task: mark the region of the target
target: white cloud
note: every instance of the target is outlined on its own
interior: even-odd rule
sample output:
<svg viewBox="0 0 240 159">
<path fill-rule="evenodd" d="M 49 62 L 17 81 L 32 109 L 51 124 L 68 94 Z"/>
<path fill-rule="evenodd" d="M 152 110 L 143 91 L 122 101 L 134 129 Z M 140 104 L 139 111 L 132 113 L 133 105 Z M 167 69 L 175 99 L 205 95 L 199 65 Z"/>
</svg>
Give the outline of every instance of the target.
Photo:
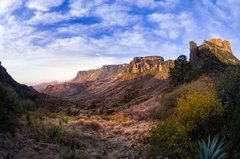
<svg viewBox="0 0 240 159">
<path fill-rule="evenodd" d="M 18 8 L 22 5 L 22 0 L 0 0 L 0 15 L 3 14 L 9 13 L 10 12 Z"/>
<path fill-rule="evenodd" d="M 154 8 L 159 7 L 168 8 L 172 8 L 176 6 L 179 2 L 179 0 L 163 0 L 159 1 L 153 0 L 117 0 L 118 3 L 126 3 L 130 5 L 134 5 L 141 8 Z"/>
<path fill-rule="evenodd" d="M 155 31 L 157 34 L 165 38 L 166 38 L 166 34 L 169 36 L 167 37 L 174 40 L 180 38 L 181 34 L 183 36 L 184 34 L 189 33 L 194 31 L 194 29 L 197 29 L 196 26 L 194 19 L 192 17 L 191 13 L 186 12 L 182 12 L 178 14 L 166 13 L 154 13 L 148 16 L 149 20 L 158 24 L 159 28 L 159 30 L 157 33 L 155 29 Z"/>
<path fill-rule="evenodd" d="M 43 12 L 39 12 L 37 11 L 34 16 L 30 19 L 25 21 L 26 24 L 34 25 L 41 24 L 41 25 L 48 24 L 56 23 L 61 21 L 70 19 L 72 17 L 68 14 L 64 15 L 58 12 L 49 12 L 51 13 L 45 12 L 47 13 Z"/>
<path fill-rule="evenodd" d="M 48 11 L 50 8 L 58 6 L 62 4 L 64 0 L 29 0 L 26 5 L 28 8 L 35 9 L 41 11 Z"/>
<path fill-rule="evenodd" d="M 141 19 L 137 16 L 132 15 L 128 14 L 128 8 L 125 7 L 117 4 L 104 4 L 104 5 L 97 6 L 95 11 L 93 11 L 93 15 L 94 15 L 103 19 L 103 23 L 108 26 L 116 25 L 123 26 L 131 25 L 131 24 L 135 23 Z"/>
</svg>

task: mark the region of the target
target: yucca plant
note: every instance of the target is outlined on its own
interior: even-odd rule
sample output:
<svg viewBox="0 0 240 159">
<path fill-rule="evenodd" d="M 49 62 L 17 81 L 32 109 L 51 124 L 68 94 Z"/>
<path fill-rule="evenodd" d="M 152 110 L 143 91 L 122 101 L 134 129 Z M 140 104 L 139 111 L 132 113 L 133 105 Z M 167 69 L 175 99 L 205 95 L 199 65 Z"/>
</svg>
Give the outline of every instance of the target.
<svg viewBox="0 0 240 159">
<path fill-rule="evenodd" d="M 198 141 L 198 146 L 199 146 L 197 150 L 196 157 L 199 159 L 223 159 L 227 158 L 227 154 L 226 151 L 227 147 L 225 145 L 224 141 L 219 139 L 219 136 L 215 135 L 211 140 L 211 137 L 209 136 L 207 141 L 202 140 L 204 139 Z"/>
</svg>

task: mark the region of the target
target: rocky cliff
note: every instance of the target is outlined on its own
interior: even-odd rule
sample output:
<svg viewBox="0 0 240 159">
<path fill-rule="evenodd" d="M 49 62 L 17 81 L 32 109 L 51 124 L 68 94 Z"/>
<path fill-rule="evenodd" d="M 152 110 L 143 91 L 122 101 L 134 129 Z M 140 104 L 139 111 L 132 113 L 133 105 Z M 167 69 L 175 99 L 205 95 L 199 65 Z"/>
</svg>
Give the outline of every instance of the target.
<svg viewBox="0 0 240 159">
<path fill-rule="evenodd" d="M 197 46 L 195 42 L 193 41 L 190 42 L 190 61 L 192 65 L 196 68 L 199 68 L 205 64 L 209 64 L 210 63 L 213 65 L 219 65 L 220 63 L 228 65 L 234 65 L 239 64 L 239 60 L 233 55 L 231 48 L 230 42 L 226 40 L 222 41 L 221 39 L 210 39 L 212 40 L 208 41 L 205 40 L 202 45 L 198 46 Z"/>
<path fill-rule="evenodd" d="M 123 64 L 121 65 L 105 65 L 102 67 L 98 69 L 95 69 L 87 71 L 79 71 L 74 79 L 69 82 L 73 83 L 82 83 L 88 81 L 103 80 L 113 78 L 115 78 L 119 72 L 127 68 L 128 65 L 127 64 Z"/>
<path fill-rule="evenodd" d="M 134 57 L 134 58 L 130 63 L 125 71 L 125 76 L 132 77 L 143 76 L 149 74 L 151 74 L 157 78 L 164 78 L 164 79 L 168 77 L 169 68 L 172 68 L 174 64 L 174 63 L 172 60 L 164 61 L 164 58 L 160 56 L 148 56 L 144 57 Z"/>
</svg>

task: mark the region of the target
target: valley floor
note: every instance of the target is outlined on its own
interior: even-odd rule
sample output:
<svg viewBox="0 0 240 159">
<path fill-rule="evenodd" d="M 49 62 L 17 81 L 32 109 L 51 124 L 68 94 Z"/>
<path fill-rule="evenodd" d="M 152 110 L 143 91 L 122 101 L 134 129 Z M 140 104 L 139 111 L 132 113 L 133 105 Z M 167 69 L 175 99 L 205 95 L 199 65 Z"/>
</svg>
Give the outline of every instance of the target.
<svg viewBox="0 0 240 159">
<path fill-rule="evenodd" d="M 110 115 L 96 115 L 92 116 L 84 112 L 76 116 L 70 117 L 68 121 L 63 124 L 63 128 L 66 133 L 66 141 L 61 144 L 47 140 L 41 140 L 37 141 L 35 138 L 29 137 L 21 127 L 14 135 L 8 134 L 0 134 L 0 159 L 10 158 L 11 159 L 60 159 L 65 155 L 68 154 L 73 147 L 81 153 L 83 157 L 81 158 L 98 159 L 147 159 L 146 147 L 148 142 L 147 139 L 147 135 L 150 130 L 155 124 L 155 122 L 149 118 L 149 113 L 159 104 L 157 98 L 155 99 L 151 99 L 139 105 L 133 106 L 121 112 Z M 56 122 L 56 119 L 49 119 L 48 123 Z M 27 124 L 23 122 L 22 127 Z"/>
</svg>

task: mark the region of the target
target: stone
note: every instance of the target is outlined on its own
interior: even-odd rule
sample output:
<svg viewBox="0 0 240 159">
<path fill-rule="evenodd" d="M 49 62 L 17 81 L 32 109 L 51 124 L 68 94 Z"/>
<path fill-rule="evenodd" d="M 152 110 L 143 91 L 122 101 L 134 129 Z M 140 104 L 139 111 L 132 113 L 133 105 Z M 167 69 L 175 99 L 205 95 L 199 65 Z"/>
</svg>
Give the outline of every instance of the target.
<svg viewBox="0 0 240 159">
<path fill-rule="evenodd" d="M 223 47 L 223 44 L 221 39 L 210 39 L 210 42 L 221 47 Z"/>
<path fill-rule="evenodd" d="M 190 47 L 190 62 L 195 68 L 199 68 L 205 64 L 208 63 L 212 63 L 214 67 L 219 67 L 215 64 L 217 63 L 220 64 L 225 64 L 236 65 L 240 63 L 238 59 L 233 55 L 231 48 L 230 42 L 226 40 L 222 41 L 221 39 L 212 39 L 209 41 L 204 40 L 203 44 L 199 46 L 197 46 L 195 42 L 192 41 L 189 43 Z"/>
</svg>

